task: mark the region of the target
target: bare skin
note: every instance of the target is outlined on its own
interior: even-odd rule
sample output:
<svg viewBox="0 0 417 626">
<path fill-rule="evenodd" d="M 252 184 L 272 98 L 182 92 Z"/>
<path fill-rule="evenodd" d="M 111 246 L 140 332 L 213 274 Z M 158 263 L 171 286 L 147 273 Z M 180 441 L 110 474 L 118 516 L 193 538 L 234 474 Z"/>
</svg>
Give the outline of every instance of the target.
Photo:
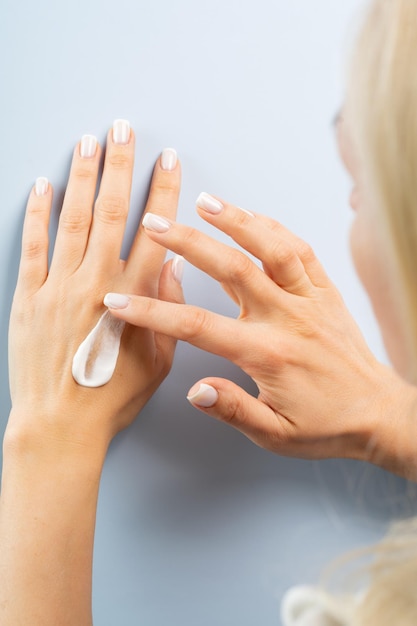
<svg viewBox="0 0 417 626">
<path fill-rule="evenodd" d="M 21 265 L 10 322 L 10 375 L 12 410 L 5 433 L 0 511 L 0 621 L 3 626 L 31 625 L 36 626 L 91 626 L 91 571 L 97 497 L 101 471 L 109 443 L 116 433 L 131 423 L 170 369 L 176 341 L 148 330 L 129 327 L 123 334 L 120 356 L 114 377 L 106 386 L 95 389 L 78 386 L 72 378 L 71 365 L 76 349 L 104 312 L 103 297 L 110 287 L 122 288 L 176 302 L 182 301 L 182 290 L 171 270 L 171 262 L 164 266 L 165 251 L 139 231 L 126 262 L 120 261 L 120 252 L 128 210 L 134 158 L 134 135 L 132 131 L 127 144 L 114 144 L 111 130 L 108 137 L 104 170 L 97 201 L 95 197 L 100 149 L 90 158 L 81 158 L 79 145 L 75 148 L 69 181 L 62 209 L 52 263 L 48 269 L 48 225 L 52 199 L 52 188 L 39 197 L 33 190 L 29 198 L 23 236 Z M 175 219 L 180 185 L 180 166 L 177 162 L 172 171 L 164 170 L 157 160 L 146 209 Z"/>
<path fill-rule="evenodd" d="M 336 289 L 329 279 L 309 246 L 270 218 L 249 215 L 216 197 L 224 208 L 216 216 L 199 206 L 200 217 L 227 234 L 244 249 L 262 261 L 264 272 L 242 252 L 222 244 L 187 226 L 169 222 L 164 233 L 147 228 L 148 237 L 185 257 L 188 261 L 218 280 L 240 308 L 240 316 L 234 320 L 190 305 L 170 303 L 128 294 L 125 308 L 113 309 L 112 314 L 118 318 L 180 339 L 233 361 L 253 378 L 259 390 L 258 398 L 254 398 L 230 381 L 212 377 L 201 380 L 190 390 L 189 397 L 197 408 L 237 428 L 259 445 L 283 455 L 310 458 L 347 457 L 371 461 L 408 477 L 417 478 L 417 467 L 411 442 L 417 433 L 413 417 L 416 413 L 417 391 L 391 369 L 379 363 L 371 353 Z"/>
<path fill-rule="evenodd" d="M 30 195 L 23 236 L 22 259 L 10 323 L 10 380 L 13 406 L 4 440 L 2 496 L 0 502 L 0 619 L 2 626 L 91 626 L 92 553 L 98 488 L 105 455 L 112 437 L 133 420 L 170 369 L 177 338 L 232 360 L 251 376 L 260 390 L 256 399 L 228 380 L 212 377 L 201 380 L 190 391 L 190 401 L 199 409 L 234 426 L 259 445 L 284 455 L 308 458 L 348 457 L 368 460 L 417 480 L 417 467 L 414 453 L 417 389 L 374 359 L 337 291 L 309 246 L 270 218 L 249 214 L 217 198 L 217 214 L 199 204 L 199 216 L 225 233 L 263 263 L 263 272 L 246 254 L 174 221 L 180 186 L 180 164 L 166 172 L 157 162 L 147 207 L 146 229 L 140 228 L 126 263 L 119 259 L 128 208 L 133 166 L 133 132 L 126 145 L 115 145 L 109 133 L 104 174 L 93 214 L 99 155 L 83 159 L 76 147 L 51 267 L 47 265 L 48 227 L 52 193 Z M 118 295 L 117 301 L 105 300 L 113 315 L 128 322 L 115 375 L 109 384 L 96 390 L 79 387 L 71 377 L 71 361 L 77 347 L 104 311 L 103 298 L 108 292 Z M 241 309 L 237 320 L 184 304 L 178 276 L 171 264 L 163 265 L 167 247 L 217 279 Z"/>
</svg>

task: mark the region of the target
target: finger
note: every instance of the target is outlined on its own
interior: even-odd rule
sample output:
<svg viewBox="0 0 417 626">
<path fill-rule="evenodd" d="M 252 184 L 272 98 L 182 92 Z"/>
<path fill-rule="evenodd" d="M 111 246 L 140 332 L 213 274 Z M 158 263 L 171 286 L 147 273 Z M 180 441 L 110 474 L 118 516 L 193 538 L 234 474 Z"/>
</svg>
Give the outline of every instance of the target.
<svg viewBox="0 0 417 626">
<path fill-rule="evenodd" d="M 97 181 L 101 150 L 97 143 L 97 139 L 92 135 L 84 135 L 81 141 L 75 148 L 68 183 L 60 216 L 59 224 L 51 267 L 51 274 L 58 272 L 61 277 L 63 272 L 71 274 L 76 271 L 83 259 L 86 249 L 92 217 L 92 211 Z"/>
<path fill-rule="evenodd" d="M 175 150 L 167 148 L 162 153 L 155 166 L 148 199 L 145 211 L 174 220 L 176 216 L 181 182 L 181 167 Z M 158 282 L 166 252 L 163 248 L 148 238 L 141 227 L 139 228 L 130 252 L 125 273 L 136 291 L 137 289 L 149 296 L 155 296 Z"/>
<path fill-rule="evenodd" d="M 219 315 L 194 306 L 162 301 L 141 296 L 109 293 L 105 296 L 104 303 L 114 316 L 136 326 L 149 329 L 157 333 L 164 334 L 189 343 L 204 350 L 224 357 L 239 365 L 242 358 L 242 347 L 249 339 L 247 335 L 251 330 L 244 328 L 244 322 Z"/>
<path fill-rule="evenodd" d="M 281 234 L 274 232 L 253 214 L 205 193 L 201 193 L 197 200 L 197 205 L 199 213 L 204 219 L 230 236 L 241 246 L 261 261 L 267 274 L 278 285 L 288 292 L 299 295 L 308 295 L 312 293 L 312 284 L 304 266 L 292 241 L 290 241 Z"/>
<path fill-rule="evenodd" d="M 135 138 L 129 124 L 126 120 L 116 120 L 113 125 L 113 129 L 108 133 L 104 168 L 98 196 L 94 206 L 94 210 L 90 234 L 85 259 L 85 263 L 99 272 L 113 273 L 119 262 L 122 245 L 129 208 L 134 162 Z"/>
<path fill-rule="evenodd" d="M 162 271 L 159 283 L 159 289 L 158 298 L 163 301 L 184 304 L 184 299 L 183 291 L 181 285 L 183 276 L 184 260 L 182 256 L 177 256 L 165 264 Z M 155 340 L 156 348 L 164 355 L 173 356 L 177 340 L 170 336 L 162 334 L 155 334 Z"/>
<path fill-rule="evenodd" d="M 276 441 L 279 429 L 279 421 L 274 411 L 265 404 L 258 400 L 230 381 L 218 378 L 207 378 L 195 384 L 188 393 L 187 398 L 192 405 L 207 414 L 237 429 L 258 445 L 269 448 L 268 441 Z"/>
<path fill-rule="evenodd" d="M 326 272 L 309 244 L 297 236 L 278 222 L 269 217 L 257 214 L 257 217 L 271 233 L 275 233 L 289 244 L 296 252 L 299 258 L 303 264 L 312 284 L 318 287 L 327 288 L 330 284 L 330 280 Z"/>
<path fill-rule="evenodd" d="M 182 283 L 184 268 L 184 261 L 183 257 L 177 255 L 165 264 L 161 273 L 159 284 L 159 289 L 158 298 L 166 302 L 170 302 L 180 304 L 184 304 L 184 297 L 182 287 Z"/>
<path fill-rule="evenodd" d="M 178 254 L 183 256 L 194 265 L 208 274 L 221 283 L 224 289 L 241 308 L 241 316 L 245 316 L 249 312 L 266 313 L 269 309 L 268 304 L 276 308 L 277 287 L 254 262 L 242 252 L 215 240 L 195 229 L 166 220 L 152 214 L 147 214 L 143 222 L 149 237 Z"/>
<path fill-rule="evenodd" d="M 22 235 L 22 247 L 17 288 L 23 290 L 29 295 L 38 291 L 45 281 L 48 274 L 48 228 L 52 203 L 53 190 L 47 179 L 43 178 L 38 178 L 30 194 L 27 206 Z"/>
</svg>

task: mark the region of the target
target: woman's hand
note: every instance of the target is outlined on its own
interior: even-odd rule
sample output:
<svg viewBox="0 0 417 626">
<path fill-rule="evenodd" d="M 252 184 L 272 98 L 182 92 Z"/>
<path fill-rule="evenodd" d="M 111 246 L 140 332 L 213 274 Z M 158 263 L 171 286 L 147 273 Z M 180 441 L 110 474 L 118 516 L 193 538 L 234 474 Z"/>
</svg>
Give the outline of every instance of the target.
<svg viewBox="0 0 417 626">
<path fill-rule="evenodd" d="M 6 442 L 16 442 L 15 435 L 79 446 L 98 444 L 105 448 L 116 433 L 131 422 L 170 370 L 176 341 L 148 330 L 126 326 L 123 333 L 119 357 L 114 375 L 105 386 L 93 389 L 79 386 L 72 377 L 72 360 L 79 346 L 105 311 L 103 297 L 107 291 L 125 291 L 175 302 L 182 302 L 179 264 L 170 262 L 163 268 L 165 251 L 145 236 L 143 230 L 138 231 L 127 260 L 119 260 L 129 206 L 134 159 L 135 139 L 128 122 L 117 120 L 108 135 L 104 167 L 97 198 L 95 199 L 101 151 L 94 137 L 86 136 L 75 148 L 69 180 L 65 195 L 51 264 L 48 269 L 48 229 L 52 200 L 52 188 L 45 179 L 39 179 L 29 198 L 23 233 L 21 262 L 10 322 L 10 377 L 12 411 L 6 433 Z M 180 187 L 180 167 L 173 149 L 164 151 L 156 164 L 146 209 L 171 220 L 175 219 Z"/>
<path fill-rule="evenodd" d="M 252 377 L 259 389 L 259 398 L 254 398 L 230 381 L 211 377 L 200 381 L 189 391 L 189 400 L 199 409 L 234 426 L 259 445 L 283 455 L 311 458 L 342 457 L 367 458 L 403 473 L 409 470 L 398 467 L 398 444 L 402 464 L 407 457 L 404 442 L 398 442 L 398 417 L 415 409 L 416 390 L 402 381 L 389 369 L 377 362 L 369 350 L 341 298 L 309 246 L 271 219 L 251 214 L 203 193 L 197 202 L 200 215 L 207 221 L 232 237 L 234 241 L 262 262 L 263 270 L 241 251 L 222 244 L 195 230 L 168 220 L 162 221 L 147 215 L 144 225 L 150 238 L 177 253 L 219 281 L 240 308 L 239 319 L 230 319 L 199 308 L 131 295 L 112 309 L 112 295 L 107 296 L 106 303 L 117 318 L 184 340 L 198 347 L 231 360 Z"/>
</svg>

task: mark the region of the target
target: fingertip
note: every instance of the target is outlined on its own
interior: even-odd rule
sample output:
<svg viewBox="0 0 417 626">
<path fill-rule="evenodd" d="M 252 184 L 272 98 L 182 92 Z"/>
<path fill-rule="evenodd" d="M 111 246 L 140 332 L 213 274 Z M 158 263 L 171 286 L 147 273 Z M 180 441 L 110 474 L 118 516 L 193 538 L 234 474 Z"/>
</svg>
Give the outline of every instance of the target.
<svg viewBox="0 0 417 626">
<path fill-rule="evenodd" d="M 183 256 L 179 255 L 175 255 L 171 262 L 171 272 L 174 279 L 178 284 L 182 285 L 184 273 L 185 260 Z"/>
<path fill-rule="evenodd" d="M 213 387 L 205 383 L 196 383 L 190 390 L 187 395 L 187 400 L 194 406 L 198 408 L 212 408 L 217 402 L 219 398 L 219 394 L 217 390 Z"/>
<path fill-rule="evenodd" d="M 52 188 L 49 182 L 48 178 L 42 176 L 36 178 L 35 183 L 33 187 L 33 191 L 34 195 L 38 198 L 45 196 L 47 196 L 52 189 Z"/>
<path fill-rule="evenodd" d="M 120 118 L 114 120 L 112 127 L 108 130 L 107 135 L 107 146 L 114 146 L 123 148 L 126 147 L 135 147 L 136 136 L 134 131 L 130 124 L 129 120 Z"/>
<path fill-rule="evenodd" d="M 117 311 L 118 310 L 122 310 L 127 308 L 131 302 L 131 297 L 127 295 L 123 294 L 113 293 L 107 293 L 103 300 L 103 304 L 112 312 L 113 310 Z"/>
<path fill-rule="evenodd" d="M 170 172 L 174 171 L 176 169 L 178 162 L 178 156 L 177 151 L 173 148 L 165 148 L 162 152 L 159 160 L 160 166 L 163 171 Z"/>
<path fill-rule="evenodd" d="M 174 258 L 166 262 L 162 271 L 159 283 L 159 298 L 165 301 L 180 304 L 184 304 L 184 297 L 182 287 L 182 282 L 184 270 L 184 258 L 177 254 Z"/>
</svg>

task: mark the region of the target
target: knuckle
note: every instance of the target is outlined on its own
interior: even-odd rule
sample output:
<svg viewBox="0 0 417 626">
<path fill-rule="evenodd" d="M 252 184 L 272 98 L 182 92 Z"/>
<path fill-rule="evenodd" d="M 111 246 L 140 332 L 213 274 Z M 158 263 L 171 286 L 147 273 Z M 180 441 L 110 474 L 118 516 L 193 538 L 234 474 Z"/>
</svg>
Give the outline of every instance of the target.
<svg viewBox="0 0 417 626">
<path fill-rule="evenodd" d="M 33 217 L 44 216 L 47 212 L 47 207 L 46 203 L 41 202 L 37 201 L 39 202 L 31 202 L 28 204 L 26 214 L 28 218 Z"/>
<path fill-rule="evenodd" d="M 32 240 L 27 240 L 22 243 L 22 255 L 25 259 L 30 260 L 38 258 L 45 253 L 45 241 L 40 239 L 36 239 Z"/>
<path fill-rule="evenodd" d="M 68 233 L 72 233 L 76 234 L 82 232 L 88 228 L 90 220 L 88 213 L 82 208 L 73 207 L 73 208 L 66 210 L 61 213 L 59 227 Z"/>
<path fill-rule="evenodd" d="M 201 237 L 199 231 L 192 228 L 184 227 L 181 234 L 182 250 L 194 249 L 199 246 L 201 241 Z"/>
<path fill-rule="evenodd" d="M 239 209 L 240 210 L 237 210 L 233 217 L 233 220 L 234 226 L 240 229 L 245 229 L 248 227 L 249 223 L 253 222 L 253 217 L 249 215 L 244 211 Z"/>
<path fill-rule="evenodd" d="M 224 413 L 222 413 L 222 421 L 231 426 L 236 426 L 241 427 L 245 422 L 245 413 L 243 409 L 242 405 L 240 401 L 237 397 L 233 395 L 227 398 Z"/>
<path fill-rule="evenodd" d="M 300 259 L 304 262 L 310 262 L 314 260 L 315 258 L 315 254 L 313 249 L 310 244 L 300 239 L 297 245 L 297 252 Z"/>
<path fill-rule="evenodd" d="M 113 169 L 120 170 L 127 170 L 132 168 L 132 164 L 133 162 L 132 157 L 129 153 L 116 151 L 109 155 L 108 159 L 108 163 Z"/>
<path fill-rule="evenodd" d="M 183 326 L 183 334 L 185 339 L 191 342 L 201 336 L 207 333 L 210 325 L 208 315 L 203 309 L 194 308 L 189 310 L 188 315 L 184 318 L 182 326 Z"/>
<path fill-rule="evenodd" d="M 152 192 L 164 196 L 171 195 L 177 192 L 178 188 L 178 184 L 173 181 L 171 176 L 170 178 L 161 174 L 155 177 L 152 184 Z"/>
<path fill-rule="evenodd" d="M 227 265 L 227 269 L 229 280 L 233 283 L 241 284 L 244 283 L 244 284 L 251 280 L 253 273 L 253 265 L 251 260 L 244 254 L 238 251 L 234 251 L 230 256 L 229 261 Z"/>
<path fill-rule="evenodd" d="M 128 210 L 128 204 L 127 199 L 122 196 L 114 195 L 99 196 L 95 204 L 94 216 L 104 223 L 112 224 L 124 222 L 126 218 Z"/>
<path fill-rule="evenodd" d="M 268 255 L 271 263 L 277 265 L 287 265 L 293 262 L 295 255 L 295 253 L 291 246 L 281 241 L 274 241 L 270 248 Z"/>
<path fill-rule="evenodd" d="M 90 167 L 83 165 L 79 164 L 79 165 L 74 166 L 71 174 L 74 179 L 79 181 L 83 181 L 92 179 L 94 175 L 94 170 Z"/>
</svg>

